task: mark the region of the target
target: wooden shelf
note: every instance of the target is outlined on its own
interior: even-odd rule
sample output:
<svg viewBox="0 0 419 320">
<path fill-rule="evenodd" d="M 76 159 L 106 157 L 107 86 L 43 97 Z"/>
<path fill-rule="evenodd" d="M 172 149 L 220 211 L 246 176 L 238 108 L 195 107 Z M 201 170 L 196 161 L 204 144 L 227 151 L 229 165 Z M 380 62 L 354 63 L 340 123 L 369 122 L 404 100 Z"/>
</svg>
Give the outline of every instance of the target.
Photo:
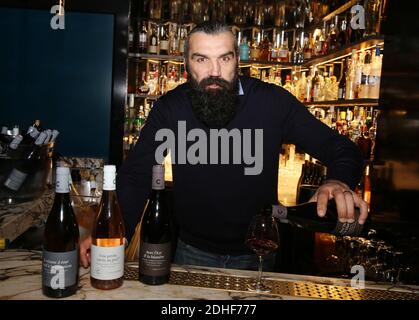
<svg viewBox="0 0 419 320">
<path fill-rule="evenodd" d="M 352 100 L 348 100 L 326 101 L 319 101 L 315 102 L 303 103 L 308 107 L 327 107 L 334 106 L 339 107 L 360 106 L 373 106 L 371 107 L 378 106 L 379 99 L 354 99 Z"/>
<path fill-rule="evenodd" d="M 323 56 L 316 57 L 306 61 L 302 64 L 295 64 L 288 62 L 266 61 L 260 61 L 244 60 L 240 61 L 240 67 L 246 67 L 250 65 L 262 68 L 266 67 L 275 66 L 286 68 L 291 68 L 295 66 L 309 67 L 313 65 L 323 64 L 349 56 L 354 49 L 358 51 L 368 48 L 372 48 L 378 44 L 384 44 L 384 36 L 380 35 L 378 36 L 369 36 L 335 51 Z M 181 56 L 161 55 L 147 54 L 129 53 L 129 58 L 138 59 L 164 61 L 170 61 L 183 62 L 183 57 Z"/>
<path fill-rule="evenodd" d="M 333 17 L 342 13 L 346 11 L 356 4 L 358 2 L 355 0 L 350 0 L 338 8 L 327 15 L 321 20 L 324 21 L 328 21 L 332 19 L 333 19 Z"/>
<path fill-rule="evenodd" d="M 250 65 L 253 66 L 259 67 L 261 68 L 274 66 L 279 67 L 288 68 L 292 69 L 291 68 L 297 65 L 294 64 L 289 62 L 266 61 L 259 61 L 245 60 L 241 60 L 240 63 L 240 67 L 249 67 Z"/>
<path fill-rule="evenodd" d="M 137 98 L 151 99 L 156 100 L 160 97 L 162 96 L 160 95 L 155 95 L 139 94 L 135 94 L 134 97 Z"/>
<path fill-rule="evenodd" d="M 140 53 L 142 54 L 136 53 L 129 53 L 128 57 L 130 58 L 139 59 L 143 59 L 147 60 L 148 59 L 152 60 L 167 61 L 171 61 L 182 62 L 183 60 L 183 56 L 162 55 L 148 54 Z"/>
<path fill-rule="evenodd" d="M 306 61 L 301 66 L 307 67 L 318 64 L 322 64 L 336 60 L 341 59 L 346 56 L 349 56 L 354 49 L 358 51 L 376 46 L 378 44 L 384 44 L 384 36 L 378 35 L 380 36 L 369 36 L 349 45 L 347 45 L 340 49 L 323 56 L 313 58 Z"/>
</svg>

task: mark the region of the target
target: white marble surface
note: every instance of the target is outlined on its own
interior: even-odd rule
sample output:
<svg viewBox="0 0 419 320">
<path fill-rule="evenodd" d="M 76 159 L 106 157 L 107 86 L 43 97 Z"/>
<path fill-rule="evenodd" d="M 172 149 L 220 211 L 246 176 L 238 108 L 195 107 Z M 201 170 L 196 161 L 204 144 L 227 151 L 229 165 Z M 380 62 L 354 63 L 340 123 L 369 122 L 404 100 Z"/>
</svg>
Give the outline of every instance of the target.
<svg viewBox="0 0 419 320">
<path fill-rule="evenodd" d="M 129 281 L 125 280 L 123 286 L 117 289 L 108 291 L 97 290 L 91 287 L 89 270 L 80 268 L 80 287 L 76 294 L 64 299 L 75 300 L 109 299 L 116 300 L 134 300 L 139 299 L 144 300 L 148 299 L 159 300 L 193 299 L 208 300 L 243 300 L 274 299 L 278 300 L 285 299 L 308 299 L 305 297 L 289 295 L 277 296 L 240 291 L 195 287 L 183 285 L 166 284 L 158 286 L 149 286 L 136 281 Z M 17 250 L 0 251 L 0 300 L 34 300 L 50 299 L 41 294 L 41 253 L 37 251 Z M 301 283 L 314 283 L 335 286 L 350 286 L 350 281 L 341 279 L 325 278 L 274 273 L 265 273 L 266 278 L 281 281 L 291 281 Z M 257 272 L 239 270 L 206 268 L 188 266 L 182 267 L 173 265 L 171 270 L 183 271 L 191 273 L 229 275 L 248 277 L 254 277 Z M 392 290 L 410 293 L 416 293 L 419 300 L 419 287 L 392 288 L 390 285 L 367 283 L 366 289 Z"/>
<path fill-rule="evenodd" d="M 47 189 L 39 199 L 18 204 L 14 204 L 0 203 L 0 238 L 8 239 L 11 242 L 32 226 L 39 224 L 46 218 L 52 205 L 54 197 L 54 193 L 52 189 Z"/>
</svg>

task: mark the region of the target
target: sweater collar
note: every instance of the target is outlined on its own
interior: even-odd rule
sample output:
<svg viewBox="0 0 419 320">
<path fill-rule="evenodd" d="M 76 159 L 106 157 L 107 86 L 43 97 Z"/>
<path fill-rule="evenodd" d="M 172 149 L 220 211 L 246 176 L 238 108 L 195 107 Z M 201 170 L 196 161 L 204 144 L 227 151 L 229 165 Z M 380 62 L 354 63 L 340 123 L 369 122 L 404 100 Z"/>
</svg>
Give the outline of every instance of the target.
<svg viewBox="0 0 419 320">
<path fill-rule="evenodd" d="M 242 85 L 240 79 L 239 80 L 239 90 L 238 95 L 244 95 L 244 93 Z"/>
</svg>

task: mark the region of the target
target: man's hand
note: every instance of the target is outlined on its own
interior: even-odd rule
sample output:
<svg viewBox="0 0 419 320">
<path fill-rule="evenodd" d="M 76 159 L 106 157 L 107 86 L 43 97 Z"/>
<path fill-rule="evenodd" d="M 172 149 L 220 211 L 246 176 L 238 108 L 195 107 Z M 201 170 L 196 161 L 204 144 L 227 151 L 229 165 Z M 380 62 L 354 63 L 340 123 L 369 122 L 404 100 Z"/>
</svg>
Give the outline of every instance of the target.
<svg viewBox="0 0 419 320">
<path fill-rule="evenodd" d="M 89 236 L 85 238 L 81 240 L 80 239 L 79 245 L 80 257 L 80 261 L 81 265 L 85 268 L 89 267 L 91 261 L 90 258 L 90 251 L 92 240 L 91 236 Z"/>
<path fill-rule="evenodd" d="M 343 182 L 336 180 L 327 180 L 319 187 L 316 192 L 309 201 L 312 202 L 317 202 L 317 212 L 320 217 L 323 217 L 326 213 L 328 200 L 335 198 L 339 221 L 343 223 L 348 222 L 350 223 L 355 221 L 354 210 L 357 206 L 360 210 L 360 215 L 358 219 L 358 224 L 364 224 L 368 215 L 368 204 L 354 192 Z"/>
</svg>

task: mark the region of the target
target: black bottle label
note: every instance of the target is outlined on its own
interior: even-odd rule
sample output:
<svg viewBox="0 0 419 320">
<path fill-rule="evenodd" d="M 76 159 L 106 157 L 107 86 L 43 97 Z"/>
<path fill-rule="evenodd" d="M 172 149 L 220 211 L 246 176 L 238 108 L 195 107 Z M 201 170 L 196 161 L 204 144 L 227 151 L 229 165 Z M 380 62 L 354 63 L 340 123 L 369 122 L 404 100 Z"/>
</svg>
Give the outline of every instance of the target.
<svg viewBox="0 0 419 320">
<path fill-rule="evenodd" d="M 43 253 L 43 285 L 51 288 L 55 290 L 61 289 L 61 290 L 71 286 L 75 284 L 77 280 L 78 268 L 78 249 L 66 252 L 52 252 L 44 250 Z"/>
<path fill-rule="evenodd" d="M 140 273 L 145 275 L 152 276 L 162 276 L 166 275 L 170 272 L 171 260 L 170 261 L 171 255 L 171 243 L 169 242 L 161 244 L 153 244 L 145 242 L 142 242 L 140 246 L 140 255 L 139 253 L 140 264 L 139 262 Z"/>
</svg>

